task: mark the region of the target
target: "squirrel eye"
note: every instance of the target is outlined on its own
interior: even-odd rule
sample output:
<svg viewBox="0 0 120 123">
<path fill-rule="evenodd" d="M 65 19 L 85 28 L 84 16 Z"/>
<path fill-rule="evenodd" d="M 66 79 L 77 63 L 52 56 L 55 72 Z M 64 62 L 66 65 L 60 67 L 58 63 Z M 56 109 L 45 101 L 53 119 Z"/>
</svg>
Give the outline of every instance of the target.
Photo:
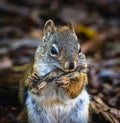
<svg viewBox="0 0 120 123">
<path fill-rule="evenodd" d="M 50 52 L 51 56 L 56 57 L 58 54 L 58 48 L 56 44 L 53 44 L 51 48 L 51 54 Z"/>
<path fill-rule="evenodd" d="M 78 45 L 78 53 L 82 52 L 81 51 L 81 48 L 79 43 Z"/>
</svg>

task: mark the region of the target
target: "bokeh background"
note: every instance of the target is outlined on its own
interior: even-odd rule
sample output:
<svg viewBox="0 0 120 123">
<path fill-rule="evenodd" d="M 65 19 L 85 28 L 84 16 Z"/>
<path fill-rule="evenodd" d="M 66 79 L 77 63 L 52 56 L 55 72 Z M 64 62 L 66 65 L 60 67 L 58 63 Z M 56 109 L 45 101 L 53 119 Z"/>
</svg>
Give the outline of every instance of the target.
<svg viewBox="0 0 120 123">
<path fill-rule="evenodd" d="M 19 86 L 19 82 L 23 76 L 26 66 L 30 62 L 34 55 L 34 52 L 43 34 L 43 29 L 45 21 L 49 19 L 53 20 L 57 26 L 64 25 L 70 20 L 74 23 L 75 27 L 75 31 L 80 40 L 82 51 L 85 53 L 88 60 L 89 70 L 88 74 L 89 78 L 88 91 L 91 95 L 91 105 L 93 109 L 93 114 L 92 116 L 95 123 L 120 123 L 120 0 L 0 0 L 0 123 L 18 123 L 17 118 L 21 112 L 21 108 L 18 97 Z"/>
</svg>

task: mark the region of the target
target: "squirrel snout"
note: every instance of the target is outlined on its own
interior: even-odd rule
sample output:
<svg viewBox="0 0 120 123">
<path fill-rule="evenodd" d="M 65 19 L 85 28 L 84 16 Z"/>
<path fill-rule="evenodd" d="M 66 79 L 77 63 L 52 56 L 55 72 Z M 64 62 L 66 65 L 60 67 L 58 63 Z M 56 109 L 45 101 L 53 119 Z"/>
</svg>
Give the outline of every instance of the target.
<svg viewBox="0 0 120 123">
<path fill-rule="evenodd" d="M 65 69 L 69 71 L 71 71 L 75 70 L 76 66 L 76 63 L 74 62 L 66 62 L 64 66 Z"/>
</svg>

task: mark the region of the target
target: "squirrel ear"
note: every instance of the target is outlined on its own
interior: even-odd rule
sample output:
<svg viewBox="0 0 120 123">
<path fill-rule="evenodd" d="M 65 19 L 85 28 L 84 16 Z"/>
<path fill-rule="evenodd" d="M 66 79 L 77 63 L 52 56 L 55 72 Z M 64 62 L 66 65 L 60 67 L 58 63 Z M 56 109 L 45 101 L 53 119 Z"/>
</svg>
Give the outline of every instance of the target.
<svg viewBox="0 0 120 123">
<path fill-rule="evenodd" d="M 45 34 L 54 32 L 55 30 L 56 32 L 56 28 L 54 22 L 51 20 L 47 20 L 44 26 L 44 32 Z"/>
<path fill-rule="evenodd" d="M 69 29 L 74 33 L 75 31 L 74 30 L 74 26 L 72 22 L 73 21 L 69 21 L 67 25 L 68 25 Z"/>
</svg>

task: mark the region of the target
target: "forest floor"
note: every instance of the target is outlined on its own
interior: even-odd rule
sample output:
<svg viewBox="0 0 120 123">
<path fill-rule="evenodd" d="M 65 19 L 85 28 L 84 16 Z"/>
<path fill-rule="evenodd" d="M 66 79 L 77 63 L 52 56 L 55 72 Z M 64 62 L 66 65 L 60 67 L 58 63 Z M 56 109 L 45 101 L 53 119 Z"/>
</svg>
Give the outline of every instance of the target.
<svg viewBox="0 0 120 123">
<path fill-rule="evenodd" d="M 75 31 L 80 40 L 82 50 L 86 55 L 88 62 L 89 70 L 88 75 L 89 79 L 89 83 L 87 89 L 91 96 L 91 105 L 94 110 L 92 117 L 95 123 L 120 123 L 120 13 L 119 15 L 120 1 L 118 0 L 113 0 L 101 1 L 97 0 L 93 2 L 89 0 L 77 0 L 73 1 L 67 0 L 62 1 L 58 0 L 33 0 L 1 0 L 0 3 L 0 123 L 18 123 L 17 118 L 21 111 L 21 107 L 19 102 L 18 95 L 19 82 L 23 76 L 26 64 L 30 62 L 34 55 L 34 51 L 39 43 L 39 41 L 43 34 L 42 32 L 45 21 L 49 19 L 53 19 L 56 25 L 64 25 L 70 20 L 74 21 L 75 27 Z"/>
</svg>

